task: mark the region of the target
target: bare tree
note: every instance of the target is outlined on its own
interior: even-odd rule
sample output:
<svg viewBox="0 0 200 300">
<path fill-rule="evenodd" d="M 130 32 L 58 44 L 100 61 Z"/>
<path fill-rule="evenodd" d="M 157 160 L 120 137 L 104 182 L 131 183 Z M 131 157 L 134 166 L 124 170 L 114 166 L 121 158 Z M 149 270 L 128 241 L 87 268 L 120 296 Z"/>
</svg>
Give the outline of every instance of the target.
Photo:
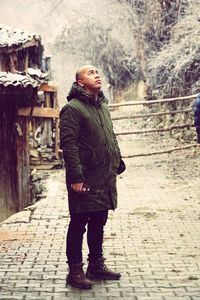
<svg viewBox="0 0 200 300">
<path fill-rule="evenodd" d="M 137 64 L 131 52 L 127 51 L 120 42 L 121 41 L 116 39 L 111 36 L 111 29 L 97 25 L 92 19 L 89 23 L 88 20 L 85 22 L 77 23 L 73 26 L 64 28 L 61 34 L 56 38 L 55 45 L 58 50 L 67 53 L 70 51 L 81 63 L 88 62 L 99 66 L 103 71 L 110 85 L 115 88 L 123 88 L 133 82 L 136 76 L 137 72 Z"/>
</svg>

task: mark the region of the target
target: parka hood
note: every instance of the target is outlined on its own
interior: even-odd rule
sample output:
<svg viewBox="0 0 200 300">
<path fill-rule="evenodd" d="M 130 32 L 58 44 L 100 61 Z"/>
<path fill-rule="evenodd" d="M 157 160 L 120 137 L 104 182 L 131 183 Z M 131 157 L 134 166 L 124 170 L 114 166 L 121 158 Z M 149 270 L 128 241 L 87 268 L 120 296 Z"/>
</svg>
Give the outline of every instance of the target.
<svg viewBox="0 0 200 300">
<path fill-rule="evenodd" d="M 95 101 L 94 96 L 92 95 L 87 94 L 81 86 L 80 86 L 75 82 L 74 82 L 67 97 L 67 100 L 70 101 L 73 99 L 77 99 L 84 102 L 89 103 L 93 105 L 98 106 L 104 101 L 108 103 L 108 100 L 105 98 L 103 93 L 102 90 L 100 90 L 98 96 L 98 101 Z"/>
</svg>

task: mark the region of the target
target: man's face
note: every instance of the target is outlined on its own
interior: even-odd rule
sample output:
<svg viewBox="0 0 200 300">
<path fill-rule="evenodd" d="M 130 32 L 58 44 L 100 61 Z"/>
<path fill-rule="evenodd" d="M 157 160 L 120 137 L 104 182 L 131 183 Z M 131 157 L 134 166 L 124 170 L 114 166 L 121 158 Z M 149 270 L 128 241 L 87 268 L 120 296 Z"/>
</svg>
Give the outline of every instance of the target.
<svg viewBox="0 0 200 300">
<path fill-rule="evenodd" d="M 83 87 L 87 94 L 96 94 L 101 88 L 101 79 L 97 69 L 93 66 L 83 66 L 81 69 L 80 67 L 78 84 Z"/>
</svg>

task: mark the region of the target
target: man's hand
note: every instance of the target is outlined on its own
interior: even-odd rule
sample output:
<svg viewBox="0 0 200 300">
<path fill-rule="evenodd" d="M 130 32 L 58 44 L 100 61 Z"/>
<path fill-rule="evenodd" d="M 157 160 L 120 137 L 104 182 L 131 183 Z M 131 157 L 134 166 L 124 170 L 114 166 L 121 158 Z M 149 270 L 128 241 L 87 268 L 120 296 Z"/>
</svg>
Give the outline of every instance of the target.
<svg viewBox="0 0 200 300">
<path fill-rule="evenodd" d="M 81 183 L 77 183 L 71 184 L 71 188 L 76 192 L 81 193 L 82 192 L 83 182 Z"/>
</svg>

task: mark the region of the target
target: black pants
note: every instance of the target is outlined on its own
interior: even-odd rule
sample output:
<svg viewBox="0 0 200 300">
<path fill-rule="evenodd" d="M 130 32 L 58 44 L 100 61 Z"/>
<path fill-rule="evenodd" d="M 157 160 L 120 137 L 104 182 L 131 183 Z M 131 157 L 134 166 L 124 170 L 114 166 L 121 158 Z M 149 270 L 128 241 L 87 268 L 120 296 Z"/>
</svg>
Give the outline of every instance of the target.
<svg viewBox="0 0 200 300">
<path fill-rule="evenodd" d="M 104 225 L 106 224 L 108 217 L 108 210 L 104 211 L 100 211 L 84 213 L 72 214 L 70 222 L 68 228 L 66 243 L 66 254 L 68 261 L 68 265 L 77 264 L 82 262 L 82 250 L 83 236 L 86 231 L 86 224 L 87 226 L 87 240 L 89 251 L 88 260 L 93 261 L 103 256 L 103 251 L 102 247 L 103 241 Z"/>
</svg>

